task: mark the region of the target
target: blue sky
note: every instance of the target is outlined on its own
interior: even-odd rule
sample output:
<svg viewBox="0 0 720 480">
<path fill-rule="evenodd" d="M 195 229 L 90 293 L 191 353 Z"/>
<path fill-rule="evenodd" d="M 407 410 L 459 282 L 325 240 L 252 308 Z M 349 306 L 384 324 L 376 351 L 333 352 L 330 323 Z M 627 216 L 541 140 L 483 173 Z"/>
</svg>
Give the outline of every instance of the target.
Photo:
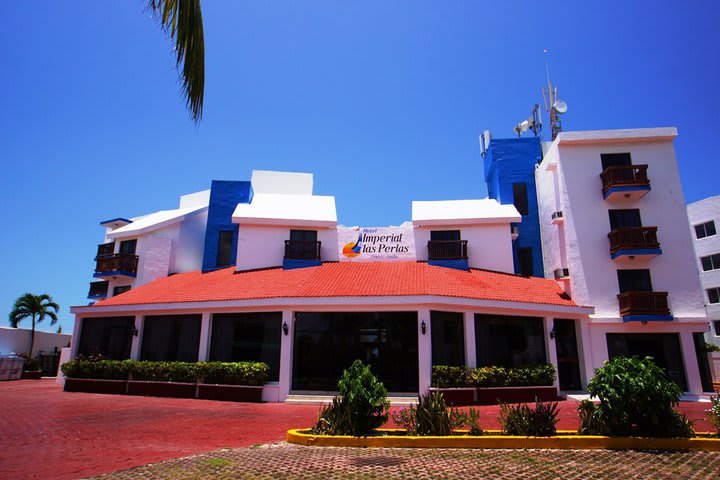
<svg viewBox="0 0 720 480">
<path fill-rule="evenodd" d="M 73 329 L 69 306 L 85 303 L 97 243 L 102 240 L 101 220 L 175 207 L 178 195 L 208 188 L 212 179 L 249 179 L 252 168 L 314 172 L 316 193 L 336 196 L 340 222 L 375 227 L 409 220 L 411 200 L 474 198 L 486 195 L 477 135 L 488 128 L 496 138 L 513 136 L 512 126 L 528 116 L 545 81 L 545 48 L 549 49 L 550 75 L 570 109 L 563 119 L 565 130 L 676 126 L 681 134 L 675 144 L 687 202 L 718 194 L 716 161 L 720 156 L 715 121 L 720 113 L 718 35 L 720 8 L 715 2 L 632 1 L 574 2 L 465 1 L 267 2 L 204 1 L 203 8 L 206 48 L 205 117 L 197 128 L 190 120 L 181 97 L 169 41 L 144 10 L 144 1 L 78 1 L 66 2 L 5 2 L 0 41 L 0 162 L 0 203 L 2 210 L 0 305 L 5 312 L 24 291 L 49 293 L 62 305 L 61 322 L 66 333 Z"/>
</svg>

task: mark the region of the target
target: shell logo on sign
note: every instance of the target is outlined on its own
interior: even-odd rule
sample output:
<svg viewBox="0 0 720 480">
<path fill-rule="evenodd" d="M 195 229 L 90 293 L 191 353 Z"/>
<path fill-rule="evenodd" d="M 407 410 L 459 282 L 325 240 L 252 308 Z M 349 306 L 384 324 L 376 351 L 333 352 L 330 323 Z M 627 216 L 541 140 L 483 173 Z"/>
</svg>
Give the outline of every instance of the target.
<svg viewBox="0 0 720 480">
<path fill-rule="evenodd" d="M 342 249 L 342 255 L 348 258 L 353 258 L 357 257 L 361 254 L 362 250 L 362 233 L 360 233 L 357 240 L 358 241 L 346 243 Z"/>
<path fill-rule="evenodd" d="M 338 228 L 338 244 L 341 261 L 381 261 L 404 260 L 415 260 L 414 230 L 411 225 L 406 224 L 398 227 L 372 227 Z"/>
</svg>

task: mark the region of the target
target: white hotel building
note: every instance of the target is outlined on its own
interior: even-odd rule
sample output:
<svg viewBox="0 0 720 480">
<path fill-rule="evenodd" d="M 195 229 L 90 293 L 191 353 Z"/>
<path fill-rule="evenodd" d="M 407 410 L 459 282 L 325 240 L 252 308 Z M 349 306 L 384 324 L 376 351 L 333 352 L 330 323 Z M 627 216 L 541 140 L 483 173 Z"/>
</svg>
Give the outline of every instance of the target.
<svg viewBox="0 0 720 480">
<path fill-rule="evenodd" d="M 271 366 L 271 377 L 262 394 L 266 401 L 285 401 L 290 395 L 333 391 L 342 370 L 357 358 L 369 363 L 392 394 L 416 395 L 430 387 L 431 365 L 516 366 L 543 363 L 561 364 L 559 384 L 586 386 L 593 370 L 612 355 L 652 353 L 686 392 L 702 393 L 695 343 L 707 327 L 673 148 L 674 128 L 625 131 L 561 133 L 549 147 L 536 172 L 545 278 L 514 275 L 512 244 L 518 233 L 510 225 L 525 221 L 514 205 L 502 205 L 493 199 L 412 202 L 412 220 L 396 227 L 358 228 L 338 225 L 334 197 L 314 195 L 311 174 L 254 171 L 250 182 L 214 181 L 210 190 L 181 197 L 178 208 L 131 219 L 116 218 L 102 223 L 106 228 L 105 241 L 98 247 L 95 277 L 89 296 L 98 302 L 70 309 L 76 316 L 71 356 L 98 351 L 111 358 L 195 361 L 263 360 Z M 619 167 L 621 182 L 604 186 L 603 163 Z"/>
</svg>

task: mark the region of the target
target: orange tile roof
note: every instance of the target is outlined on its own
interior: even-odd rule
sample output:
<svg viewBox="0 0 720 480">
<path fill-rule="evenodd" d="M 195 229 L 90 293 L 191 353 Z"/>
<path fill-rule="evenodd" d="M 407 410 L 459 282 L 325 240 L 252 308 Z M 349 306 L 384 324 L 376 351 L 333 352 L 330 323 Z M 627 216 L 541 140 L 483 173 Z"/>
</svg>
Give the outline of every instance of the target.
<svg viewBox="0 0 720 480">
<path fill-rule="evenodd" d="M 577 307 L 555 281 L 478 269 L 466 271 L 429 265 L 423 262 L 401 261 L 395 262 L 345 262 L 325 263 L 321 266 L 287 270 L 279 268 L 237 272 L 231 267 L 207 273 L 196 271 L 164 277 L 94 305 L 101 306 L 245 300 L 277 298 L 407 296 L 440 296 L 553 305 Z"/>
</svg>

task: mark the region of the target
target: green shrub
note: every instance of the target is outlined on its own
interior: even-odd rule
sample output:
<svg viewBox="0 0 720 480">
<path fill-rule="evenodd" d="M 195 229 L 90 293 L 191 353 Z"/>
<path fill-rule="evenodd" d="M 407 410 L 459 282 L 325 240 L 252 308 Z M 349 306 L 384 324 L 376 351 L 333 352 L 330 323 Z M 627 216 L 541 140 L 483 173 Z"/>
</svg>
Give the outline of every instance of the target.
<svg viewBox="0 0 720 480">
<path fill-rule="evenodd" d="M 706 410 L 706 414 L 709 422 L 712 425 L 717 429 L 717 433 L 720 434 L 720 395 L 716 395 L 711 397 L 711 401 L 712 405 L 710 409 Z"/>
<path fill-rule="evenodd" d="M 261 386 L 265 384 L 269 376 L 269 366 L 261 362 L 237 362 L 233 363 L 215 362 L 207 362 L 209 363 L 199 364 L 200 376 L 204 383 L 212 384 Z"/>
<path fill-rule="evenodd" d="M 649 357 L 642 359 L 635 357 L 617 357 L 605 363 L 603 367 L 596 369 L 594 378 L 589 382 L 587 390 L 591 395 L 599 398 L 599 404 L 583 403 L 578 407 L 581 423 L 580 429 L 582 433 L 618 436 L 648 436 L 652 437 L 693 436 L 692 422 L 675 411 L 674 406 L 678 405 L 681 391 L 677 384 L 668 379 L 664 371 Z"/>
<path fill-rule="evenodd" d="M 311 433 L 318 435 L 349 435 L 353 430 L 353 423 L 352 413 L 347 402 L 343 401 L 342 397 L 337 396 L 332 399 L 332 403 L 325 406 L 321 409 L 317 423 L 315 427 L 311 429 Z"/>
<path fill-rule="evenodd" d="M 552 386 L 556 377 L 555 367 L 551 364 L 540 364 L 542 365 L 511 368 L 493 366 L 474 368 L 450 366 L 432 366 L 432 385 L 441 388 L 464 387 L 474 387 L 478 388 L 520 386 Z"/>
<path fill-rule="evenodd" d="M 198 364 L 194 363 L 180 362 L 143 361 L 133 362 L 130 368 L 130 372 L 133 380 L 196 383 L 198 376 Z"/>
<path fill-rule="evenodd" d="M 556 434 L 556 426 L 559 421 L 557 417 L 559 411 L 557 402 L 540 402 L 536 400 L 535 407 L 531 408 L 526 404 L 517 404 L 511 405 L 503 402 L 500 407 L 500 413 L 498 419 L 502 426 L 505 433 L 509 435 L 530 436 L 551 436 Z"/>
<path fill-rule="evenodd" d="M 424 436 L 446 436 L 451 435 L 453 430 L 466 425 L 470 427 L 469 435 L 482 435 L 483 432 L 479 424 L 479 412 L 475 409 L 470 409 L 467 414 L 456 408 L 448 408 L 441 392 L 432 392 L 418 398 L 418 404 L 400 410 L 392 414 L 393 420 L 411 435 Z"/>
<path fill-rule="evenodd" d="M 126 380 L 132 361 L 128 360 L 121 361 L 117 360 L 108 360 L 96 361 L 79 359 L 70 361 L 63 364 L 61 368 L 64 375 L 69 378 L 92 379 L 122 380 Z"/>
<path fill-rule="evenodd" d="M 705 347 L 705 351 L 708 352 L 720 352 L 720 345 L 709 343 L 706 342 L 704 345 Z"/>
<path fill-rule="evenodd" d="M 349 368 L 344 371 L 338 383 L 338 387 L 342 398 L 342 402 L 346 402 L 352 417 L 352 435 L 366 435 L 386 422 L 388 417 L 387 412 L 390 406 L 387 397 L 387 391 L 382 383 L 372 373 L 369 366 L 364 365 L 360 360 L 355 360 Z"/>
</svg>

